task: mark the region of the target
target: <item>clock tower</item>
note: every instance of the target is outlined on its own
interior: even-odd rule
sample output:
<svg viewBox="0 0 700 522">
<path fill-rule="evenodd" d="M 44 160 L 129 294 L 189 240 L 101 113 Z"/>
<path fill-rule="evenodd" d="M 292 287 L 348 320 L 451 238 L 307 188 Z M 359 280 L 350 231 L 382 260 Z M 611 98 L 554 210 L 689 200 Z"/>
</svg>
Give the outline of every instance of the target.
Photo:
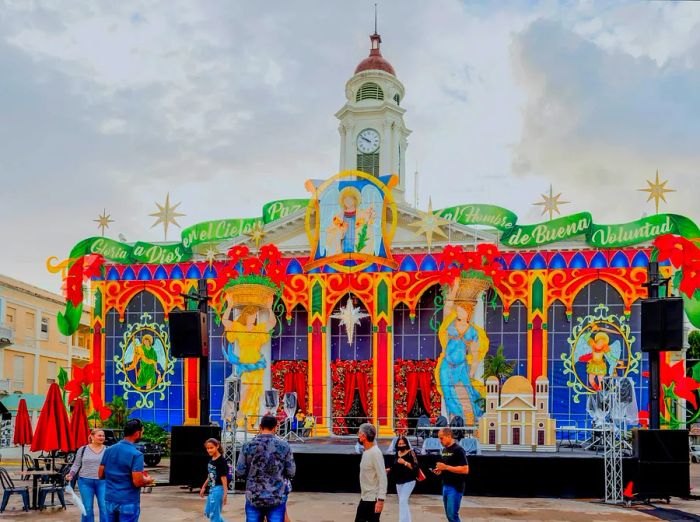
<svg viewBox="0 0 700 522">
<path fill-rule="evenodd" d="M 406 128 L 403 118 L 405 109 L 401 106 L 405 92 L 403 84 L 397 78 L 393 67 L 382 55 L 380 50 L 381 38 L 376 32 L 370 36 L 371 44 L 369 56 L 360 62 L 345 87 L 346 103 L 335 115 L 340 121 L 339 130 L 341 143 L 340 170 L 359 170 L 376 176 L 391 174 L 399 175 L 399 183 L 394 189 L 394 195 L 399 201 L 403 201 L 406 184 L 405 156 L 407 145 L 407 138 L 411 131 Z"/>
</svg>

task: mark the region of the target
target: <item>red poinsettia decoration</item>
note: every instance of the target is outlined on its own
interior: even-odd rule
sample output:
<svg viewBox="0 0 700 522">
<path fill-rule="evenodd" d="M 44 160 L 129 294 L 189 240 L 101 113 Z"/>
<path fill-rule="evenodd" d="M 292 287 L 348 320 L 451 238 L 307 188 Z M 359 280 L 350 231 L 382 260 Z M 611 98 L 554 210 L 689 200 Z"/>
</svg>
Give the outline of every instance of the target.
<svg viewBox="0 0 700 522">
<path fill-rule="evenodd" d="M 244 275 L 250 275 L 254 274 L 259 275 L 261 274 L 264 267 L 263 263 L 260 259 L 256 258 L 250 258 L 242 260 Z"/>
<path fill-rule="evenodd" d="M 440 260 L 442 267 L 442 273 L 440 277 L 440 283 L 450 285 L 459 277 L 468 277 L 481 275 L 490 278 L 495 282 L 500 279 L 502 268 L 497 258 L 501 255 L 496 245 L 492 244 L 479 244 L 475 252 L 465 252 L 462 247 L 458 245 L 449 245 L 445 246 L 441 255 Z"/>
<path fill-rule="evenodd" d="M 280 263 L 268 266 L 265 270 L 266 274 L 275 284 L 279 286 L 284 280 L 286 276 L 285 270 Z"/>
<path fill-rule="evenodd" d="M 681 278 L 678 286 L 679 290 L 689 298 L 692 298 L 697 290 L 700 289 L 700 249 L 696 242 L 687 239 L 680 236 L 670 235 L 656 237 L 654 244 L 658 251 L 658 261 L 669 261 L 673 267 L 681 269 Z"/>
<path fill-rule="evenodd" d="M 665 372 L 662 372 L 661 381 L 666 396 L 673 394 L 678 398 L 686 400 L 692 404 L 694 408 L 697 408 L 697 397 L 695 392 L 700 388 L 700 384 L 691 377 L 685 376 L 685 365 L 684 361 L 680 361 L 667 368 Z"/>
<path fill-rule="evenodd" d="M 228 250 L 227 254 L 232 264 L 235 265 L 242 259 L 247 257 L 249 254 L 249 250 L 247 246 L 243 245 L 237 245 Z"/>
<path fill-rule="evenodd" d="M 100 395 L 94 391 L 91 395 L 93 411 L 97 413 L 102 421 L 106 420 L 110 417 L 112 412 L 109 408 L 105 406 Z"/>
<path fill-rule="evenodd" d="M 260 248 L 259 255 L 260 260 L 266 265 L 271 264 L 276 264 L 281 258 L 281 254 L 278 248 L 273 244 L 264 245 Z"/>
</svg>

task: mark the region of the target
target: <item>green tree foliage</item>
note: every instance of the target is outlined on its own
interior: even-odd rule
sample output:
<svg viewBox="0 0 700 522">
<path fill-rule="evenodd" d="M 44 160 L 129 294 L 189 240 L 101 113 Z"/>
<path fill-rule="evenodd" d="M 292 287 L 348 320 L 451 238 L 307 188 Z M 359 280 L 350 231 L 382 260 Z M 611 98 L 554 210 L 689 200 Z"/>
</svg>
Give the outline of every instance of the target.
<svg viewBox="0 0 700 522">
<path fill-rule="evenodd" d="M 111 410 L 112 414 L 104 423 L 105 428 L 123 429 L 130 415 L 134 409 L 128 407 L 122 396 L 115 396 L 111 402 L 105 404 L 105 406 Z"/>
<path fill-rule="evenodd" d="M 504 348 L 502 344 L 498 346 L 498 347 L 495 355 L 490 354 L 485 357 L 484 362 L 484 370 L 483 377 L 485 379 L 491 376 L 498 378 L 501 384 L 513 373 L 514 367 L 512 363 L 507 360 L 503 354 Z"/>
<path fill-rule="evenodd" d="M 688 337 L 688 341 L 689 347 L 686 354 L 687 359 L 700 360 L 700 330 L 694 330 L 689 333 Z"/>
</svg>

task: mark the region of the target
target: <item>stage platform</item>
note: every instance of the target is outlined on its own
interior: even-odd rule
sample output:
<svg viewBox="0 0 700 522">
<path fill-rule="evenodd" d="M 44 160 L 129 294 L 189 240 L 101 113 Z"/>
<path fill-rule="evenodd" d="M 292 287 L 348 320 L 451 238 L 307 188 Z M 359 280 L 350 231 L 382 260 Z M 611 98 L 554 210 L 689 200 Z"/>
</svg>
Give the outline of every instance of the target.
<svg viewBox="0 0 700 522">
<path fill-rule="evenodd" d="M 604 498 L 604 457 L 596 452 L 563 446 L 558 452 L 547 453 L 484 451 L 479 455 L 468 456 L 470 472 L 467 478 L 466 494 L 472 495 L 524 497 Z M 356 439 L 348 437 L 309 438 L 303 443 L 291 442 L 298 471 L 292 485 L 295 491 L 360 493 L 358 478 L 360 455 L 355 452 Z M 427 479 L 416 485 L 415 493 L 441 494 L 441 480 L 428 470 L 433 468 L 439 457 L 435 455 L 419 455 L 419 461 Z M 630 456 L 623 461 L 625 477 L 636 477 L 638 461 Z M 379 439 L 379 445 L 383 452 L 388 466 L 394 456 L 385 454 L 390 444 L 390 439 Z M 395 493 L 395 485 L 390 482 L 389 491 Z"/>
</svg>

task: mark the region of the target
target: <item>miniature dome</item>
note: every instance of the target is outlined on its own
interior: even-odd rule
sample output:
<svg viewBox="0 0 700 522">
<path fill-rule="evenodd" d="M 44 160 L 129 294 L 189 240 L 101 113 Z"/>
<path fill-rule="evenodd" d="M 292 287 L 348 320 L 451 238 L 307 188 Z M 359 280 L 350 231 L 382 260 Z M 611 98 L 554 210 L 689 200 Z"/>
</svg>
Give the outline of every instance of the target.
<svg viewBox="0 0 700 522">
<path fill-rule="evenodd" d="M 523 394 L 528 395 L 533 395 L 533 388 L 529 380 L 522 376 L 513 376 L 508 379 L 504 384 L 501 391 L 502 394 L 508 394 L 519 395 Z"/>
</svg>

